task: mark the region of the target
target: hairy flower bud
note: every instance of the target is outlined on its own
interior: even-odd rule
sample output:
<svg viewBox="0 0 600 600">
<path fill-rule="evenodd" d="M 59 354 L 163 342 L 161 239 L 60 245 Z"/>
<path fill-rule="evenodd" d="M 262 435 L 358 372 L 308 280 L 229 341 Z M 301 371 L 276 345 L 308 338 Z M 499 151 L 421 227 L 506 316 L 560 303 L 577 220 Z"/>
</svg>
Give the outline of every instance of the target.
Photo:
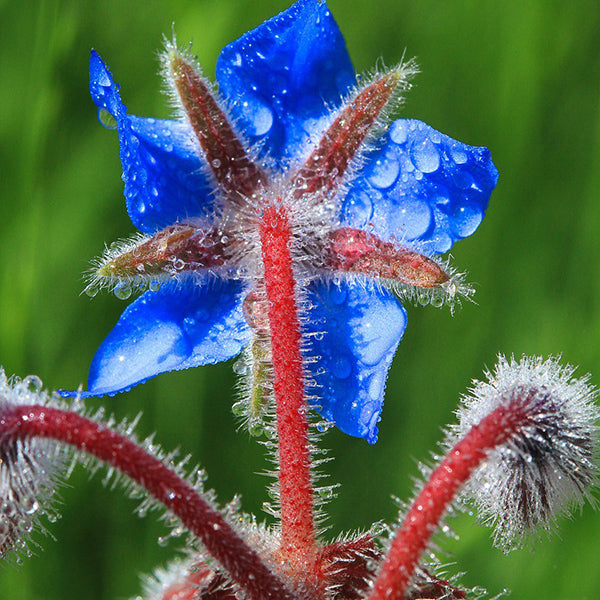
<svg viewBox="0 0 600 600">
<path fill-rule="evenodd" d="M 594 460 L 597 448 L 599 408 L 593 403 L 598 392 L 588 384 L 588 377 L 574 379 L 572 366 L 561 366 L 556 358 L 523 358 L 520 362 L 500 356 L 498 364 L 486 382 L 475 382 L 471 395 L 464 398 L 462 407 L 458 410 L 459 424 L 452 428 L 447 443 L 449 447 L 494 411 L 502 407 L 511 415 L 517 415 L 519 424 L 505 442 L 492 449 L 466 485 L 465 494 L 472 498 L 484 521 L 495 526 L 494 542 L 506 550 L 518 546 L 527 532 L 538 525 L 548 531 L 555 515 L 575 504 L 581 504 L 589 496 L 588 487 L 596 480 L 597 468 Z"/>
<path fill-rule="evenodd" d="M 57 474 L 63 465 L 64 459 L 62 451 L 54 441 L 45 439 L 32 439 L 28 440 L 12 439 L 9 434 L 0 435 L 0 558 L 4 558 L 12 552 L 29 552 L 27 543 L 33 530 L 40 527 L 39 523 L 40 517 L 47 516 L 51 521 L 55 518 L 50 502 L 56 486 Z M 29 376 L 22 380 L 16 379 L 8 380 L 2 368 L 0 368 L 0 424 L 12 407 L 52 403 L 52 397 L 41 390 L 41 382 L 36 376 Z"/>
</svg>

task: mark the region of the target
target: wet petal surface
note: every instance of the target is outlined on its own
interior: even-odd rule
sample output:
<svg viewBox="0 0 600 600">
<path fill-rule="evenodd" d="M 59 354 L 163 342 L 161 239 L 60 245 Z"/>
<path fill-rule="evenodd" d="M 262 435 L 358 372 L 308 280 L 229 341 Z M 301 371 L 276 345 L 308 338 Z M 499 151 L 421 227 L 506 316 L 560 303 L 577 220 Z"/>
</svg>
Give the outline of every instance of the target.
<svg viewBox="0 0 600 600">
<path fill-rule="evenodd" d="M 249 340 L 249 331 L 242 313 L 241 303 L 243 288 L 239 282 L 229 282 L 211 278 L 201 280 L 195 276 L 189 276 L 183 282 L 171 281 L 166 283 L 157 291 L 148 291 L 135 301 L 125 310 L 115 327 L 101 345 L 92 362 L 89 378 L 89 395 L 112 394 L 129 388 L 161 373 L 224 361 L 238 354 Z"/>
<path fill-rule="evenodd" d="M 318 0 L 300 0 L 288 9 L 257 27 L 223 49 L 217 63 L 217 78 L 221 91 L 230 102 L 234 116 L 251 142 L 263 141 L 263 150 L 276 159 L 294 158 L 302 153 L 308 137 L 323 130 L 325 119 L 335 106 L 339 105 L 342 97 L 355 82 L 354 71 L 342 36 L 325 3 Z"/>
<path fill-rule="evenodd" d="M 97 54 L 93 52 L 90 64 L 90 88 L 93 100 L 100 110 L 105 110 L 115 118 L 119 135 L 120 155 L 123 168 L 124 193 L 128 212 L 135 226 L 145 233 L 151 233 L 190 217 L 207 217 L 214 209 L 215 199 L 205 173 L 198 145 L 188 125 L 176 121 L 145 118 L 128 115 L 119 95 L 118 86 L 113 80 L 109 69 Z"/>
<path fill-rule="evenodd" d="M 337 283 L 315 282 L 309 287 L 308 298 L 310 305 L 308 312 L 310 318 L 303 330 L 308 341 L 305 351 L 309 379 L 307 393 L 318 395 L 317 408 L 322 417 L 350 435 L 366 438 L 370 444 L 377 440 L 377 424 L 382 410 L 387 373 L 397 347 L 406 326 L 406 313 L 397 300 L 388 292 L 372 283 L 341 282 Z"/>
<path fill-rule="evenodd" d="M 381 145 L 369 154 L 343 202 L 342 222 L 356 228 L 371 230 L 384 239 L 394 238 L 407 242 L 416 241 L 421 248 L 432 253 L 442 253 L 448 251 L 456 240 L 469 236 L 476 230 L 484 215 L 492 191 L 499 177 L 487 148 L 470 146 L 449 138 L 418 120 L 398 120 L 393 122 Z"/>
</svg>

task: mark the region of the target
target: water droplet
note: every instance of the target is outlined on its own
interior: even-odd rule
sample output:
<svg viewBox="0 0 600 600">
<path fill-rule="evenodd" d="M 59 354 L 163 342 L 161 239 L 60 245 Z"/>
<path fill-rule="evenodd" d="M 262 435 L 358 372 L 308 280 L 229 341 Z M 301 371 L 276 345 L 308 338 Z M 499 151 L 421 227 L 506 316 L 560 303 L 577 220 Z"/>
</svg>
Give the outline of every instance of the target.
<svg viewBox="0 0 600 600">
<path fill-rule="evenodd" d="M 375 188 L 384 189 L 388 188 L 394 184 L 398 176 L 400 169 L 399 162 L 392 156 L 388 155 L 379 159 L 374 163 L 371 174 L 369 177 L 369 181 Z"/>
<path fill-rule="evenodd" d="M 435 307 L 436 308 L 441 308 L 444 304 L 444 297 L 440 294 L 434 294 L 431 298 L 431 306 Z"/>
<path fill-rule="evenodd" d="M 30 515 L 34 514 L 39 510 L 40 506 L 38 502 L 33 498 L 31 497 L 25 500 L 23 504 L 23 509 L 26 515 Z"/>
<path fill-rule="evenodd" d="M 368 393 L 371 399 L 375 401 L 379 401 L 383 394 L 385 379 L 383 371 L 379 371 L 372 374 L 370 378 L 368 384 Z"/>
<path fill-rule="evenodd" d="M 161 285 L 160 281 L 156 280 L 152 280 L 149 284 L 149 290 L 155 292 L 159 290 Z"/>
<path fill-rule="evenodd" d="M 321 488 L 317 489 L 317 494 L 318 492 L 319 497 L 325 500 L 329 500 L 335 497 L 335 486 L 326 486 Z"/>
<path fill-rule="evenodd" d="M 459 146 L 452 146 L 450 149 L 450 153 L 451 157 L 456 164 L 463 164 L 467 162 L 468 158 L 467 152 Z"/>
<path fill-rule="evenodd" d="M 84 292 L 88 297 L 93 298 L 98 294 L 98 288 L 92 285 L 88 285 L 84 290 Z"/>
<path fill-rule="evenodd" d="M 327 431 L 333 427 L 334 423 L 324 420 L 319 422 L 316 425 L 318 431 L 323 433 Z"/>
<path fill-rule="evenodd" d="M 130 297 L 132 293 L 132 289 L 129 283 L 124 282 L 116 285 L 114 289 L 114 295 L 118 298 L 122 300 L 126 300 Z"/>
<path fill-rule="evenodd" d="M 239 401 L 233 404 L 231 409 L 233 414 L 237 416 L 243 416 L 246 412 L 246 405 L 244 401 Z"/>
<path fill-rule="evenodd" d="M 423 140 L 414 144 L 411 149 L 411 159 L 417 169 L 422 173 L 431 173 L 436 171 L 440 165 L 440 156 L 438 151 L 432 141 L 428 138 L 424 138 Z"/>
<path fill-rule="evenodd" d="M 43 382 L 38 376 L 34 375 L 29 375 L 24 378 L 23 381 L 24 386 L 34 393 L 38 393 L 42 390 L 43 386 Z"/>
<path fill-rule="evenodd" d="M 115 118 L 107 109 L 103 108 L 99 108 L 97 113 L 99 122 L 107 129 L 116 129 L 118 126 L 117 120 Z"/>
<path fill-rule="evenodd" d="M 259 422 L 254 422 L 250 424 L 249 431 L 250 435 L 254 437 L 260 437 L 264 432 L 263 424 Z"/>
<path fill-rule="evenodd" d="M 239 358 L 233 365 L 233 371 L 238 375 L 247 375 L 249 372 L 249 366 L 245 358 Z"/>
<path fill-rule="evenodd" d="M 221 160 L 217 158 L 216 158 L 211 161 L 211 166 L 215 169 L 219 169 L 221 166 Z"/>
<path fill-rule="evenodd" d="M 451 217 L 452 219 L 452 229 L 458 237 L 468 237 L 475 231 L 481 222 L 483 217 L 482 211 L 473 206 L 462 206 L 453 212 Z"/>
<path fill-rule="evenodd" d="M 170 537 L 170 536 L 166 535 L 168 536 L 162 536 L 158 538 L 157 542 L 160 547 L 166 547 L 169 541 Z"/>
<path fill-rule="evenodd" d="M 448 251 L 452 246 L 453 240 L 448 233 L 444 232 L 438 232 L 432 239 L 434 242 L 434 251 L 438 253 L 444 253 Z"/>
<path fill-rule="evenodd" d="M 391 124 L 389 133 L 391 140 L 395 143 L 400 145 L 405 143 L 408 137 L 408 133 L 407 124 L 405 120 L 397 120 Z"/>
<path fill-rule="evenodd" d="M 344 208 L 344 220 L 357 227 L 362 227 L 368 224 L 372 217 L 373 213 L 373 203 L 366 191 L 353 194 L 347 198 Z"/>
<path fill-rule="evenodd" d="M 173 267 L 177 270 L 179 271 L 183 270 L 186 264 L 182 259 L 176 259 L 173 263 Z"/>
<path fill-rule="evenodd" d="M 352 364 L 350 360 L 345 356 L 341 355 L 337 355 L 334 359 L 330 364 L 331 373 L 338 379 L 346 379 L 351 375 L 352 371 Z"/>
<path fill-rule="evenodd" d="M 399 209 L 390 214 L 390 229 L 401 231 L 407 239 L 415 239 L 424 235 L 430 227 L 433 215 L 429 206 L 426 202 L 416 198 L 413 198 L 408 195 L 401 200 L 398 207 Z"/>
<path fill-rule="evenodd" d="M 242 104 L 244 115 L 249 122 L 248 124 L 247 131 L 251 136 L 260 136 L 264 135 L 270 131 L 273 125 L 274 119 L 271 109 L 256 98 L 248 95 Z"/>
</svg>

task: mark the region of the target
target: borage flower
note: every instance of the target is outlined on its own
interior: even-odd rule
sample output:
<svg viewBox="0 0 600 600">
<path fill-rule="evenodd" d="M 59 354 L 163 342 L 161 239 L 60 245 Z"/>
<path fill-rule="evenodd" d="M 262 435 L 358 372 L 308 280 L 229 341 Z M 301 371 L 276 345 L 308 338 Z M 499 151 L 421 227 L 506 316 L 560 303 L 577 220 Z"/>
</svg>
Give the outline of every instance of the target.
<svg viewBox="0 0 600 600">
<path fill-rule="evenodd" d="M 114 286 L 118 296 L 127 296 L 134 287 L 150 288 L 127 308 L 94 357 L 89 377 L 89 395 L 114 394 L 161 373 L 227 360 L 245 350 L 251 390 L 248 408 L 251 419 L 263 410 L 274 387 L 310 402 L 324 418 L 350 434 L 375 442 L 388 368 L 406 326 L 406 316 L 398 297 L 410 296 L 439 305 L 469 291 L 461 277 L 435 255 L 448 251 L 454 242 L 473 233 L 481 221 L 498 176 L 487 149 L 459 143 L 416 120 L 389 120 L 416 68 L 411 61 L 362 79 L 356 79 L 342 36 L 324 1 L 302 0 L 223 49 L 217 64 L 218 91 L 203 77 L 192 56 L 168 42 L 163 57 L 164 76 L 179 113 L 178 120 L 159 120 L 128 115 L 107 65 L 93 52 L 90 66 L 91 94 L 97 106 L 114 117 L 118 130 L 128 213 L 143 235 L 104 254 L 90 287 Z"/>
</svg>

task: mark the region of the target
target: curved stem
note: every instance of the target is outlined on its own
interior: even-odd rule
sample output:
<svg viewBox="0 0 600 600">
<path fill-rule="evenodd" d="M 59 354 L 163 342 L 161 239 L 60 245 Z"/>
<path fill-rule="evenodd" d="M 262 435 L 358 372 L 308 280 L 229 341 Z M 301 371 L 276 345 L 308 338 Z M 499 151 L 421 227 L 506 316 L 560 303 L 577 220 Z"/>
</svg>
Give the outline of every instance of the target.
<svg viewBox="0 0 600 600">
<path fill-rule="evenodd" d="M 24 440 L 36 437 L 49 438 L 66 443 L 86 452 L 113 466 L 139 484 L 181 520 L 184 525 L 199 538 L 210 553 L 223 567 L 235 582 L 255 600 L 295 600 L 295 596 L 287 590 L 280 580 L 224 519 L 222 515 L 174 472 L 145 450 L 125 437 L 87 418 L 72 412 L 46 406 L 31 405 L 4 407 L 0 417 L 0 447 L 19 439 Z"/>
<path fill-rule="evenodd" d="M 260 230 L 271 340 L 274 375 L 274 390 L 276 402 L 279 454 L 279 476 L 283 556 L 302 565 L 315 556 L 316 550 L 313 508 L 313 494 L 310 470 L 310 454 L 308 448 L 308 430 L 301 349 L 301 334 L 295 292 L 295 282 L 290 251 L 291 231 L 287 212 L 283 206 L 270 206 L 265 209 Z"/>
<path fill-rule="evenodd" d="M 523 421 L 523 414 L 514 407 L 501 406 L 484 418 L 449 452 L 444 460 L 435 470 L 412 505 L 396 535 L 375 581 L 369 600 L 399 600 L 404 598 L 408 586 L 422 554 L 426 548 L 442 517 L 461 485 L 466 482 L 473 472 L 485 458 L 489 450 L 504 442 L 514 434 Z"/>
</svg>

